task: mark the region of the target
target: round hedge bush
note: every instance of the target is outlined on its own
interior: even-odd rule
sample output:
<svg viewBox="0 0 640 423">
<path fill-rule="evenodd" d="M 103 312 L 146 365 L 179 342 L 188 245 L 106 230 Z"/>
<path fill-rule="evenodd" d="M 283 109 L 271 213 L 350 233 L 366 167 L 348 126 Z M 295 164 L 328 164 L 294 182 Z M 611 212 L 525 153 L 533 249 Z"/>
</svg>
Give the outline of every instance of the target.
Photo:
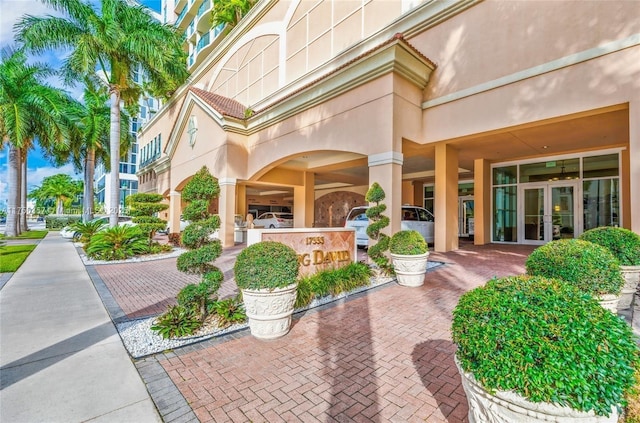
<svg viewBox="0 0 640 423">
<path fill-rule="evenodd" d="M 599 227 L 584 232 L 580 237 L 580 239 L 600 245 L 608 249 L 619 262 L 623 266 L 640 266 L 640 235 L 628 229 L 617 227 Z"/>
<path fill-rule="evenodd" d="M 582 291 L 594 296 L 609 294 L 618 295 L 624 283 L 618 262 L 608 250 L 600 245 L 577 239 L 565 239 L 550 242 L 535 249 L 526 260 L 525 265 L 527 274 L 531 275 L 562 279 L 575 286 Z"/>
<path fill-rule="evenodd" d="M 428 253 L 428 245 L 420 233 L 414 230 L 401 230 L 392 235 L 390 242 L 390 252 L 394 254 L 405 255 L 418 255 Z"/>
<path fill-rule="evenodd" d="M 257 290 L 262 289 L 267 289 L 271 290 L 288 286 L 297 281 L 299 271 L 298 256 L 293 249 L 279 242 L 271 241 L 263 241 L 249 246 L 240 252 L 234 266 L 235 280 L 239 289 Z"/>
<path fill-rule="evenodd" d="M 638 348 L 629 325 L 609 311 L 601 307 L 595 299 L 564 281 L 523 275 L 491 280 L 486 285 L 463 294 L 453 312 L 452 337 L 458 348 L 456 354 L 462 368 L 473 375 L 480 384 L 491 393 L 496 390 L 514 391 L 533 402 L 549 402 L 587 412 L 592 409 L 597 415 L 610 415 L 613 406 L 624 405 L 624 395 L 633 385 Z"/>
</svg>

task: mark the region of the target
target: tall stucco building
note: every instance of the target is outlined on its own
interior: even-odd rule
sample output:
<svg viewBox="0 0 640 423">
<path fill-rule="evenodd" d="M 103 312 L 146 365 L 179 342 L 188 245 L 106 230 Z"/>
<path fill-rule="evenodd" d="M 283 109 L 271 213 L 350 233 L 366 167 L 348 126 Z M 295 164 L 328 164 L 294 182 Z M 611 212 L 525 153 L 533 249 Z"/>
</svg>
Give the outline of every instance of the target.
<svg viewBox="0 0 640 423">
<path fill-rule="evenodd" d="M 586 2 L 528 1 L 303 0 L 261 0 L 234 29 L 213 35 L 209 22 L 210 0 L 181 0 L 170 3 L 188 42 L 190 79 L 139 132 L 140 149 L 157 152 L 138 169 L 140 191 L 161 192 L 170 204 L 167 219 L 177 228 L 182 207 L 181 190 L 197 169 L 206 165 L 221 184 L 221 196 L 213 208 L 221 215 L 223 245 L 233 245 L 233 215 L 264 209 L 291 208 L 295 227 L 341 226 L 350 207 L 362 204 L 368 187 L 376 181 L 385 189 L 391 233 L 399 230 L 401 204 L 423 205 L 434 211 L 436 222 L 435 251 L 456 250 L 460 236 L 473 235 L 474 243 L 543 243 L 559 237 L 575 237 L 591 227 L 619 224 L 640 233 L 640 13 L 636 1 Z"/>
</svg>

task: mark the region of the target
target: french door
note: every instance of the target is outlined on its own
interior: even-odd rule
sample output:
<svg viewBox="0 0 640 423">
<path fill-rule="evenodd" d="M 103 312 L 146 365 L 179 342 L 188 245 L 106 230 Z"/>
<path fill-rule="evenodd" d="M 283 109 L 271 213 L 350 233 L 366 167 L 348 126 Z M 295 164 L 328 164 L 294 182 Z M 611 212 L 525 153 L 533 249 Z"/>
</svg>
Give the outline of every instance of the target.
<svg viewBox="0 0 640 423">
<path fill-rule="evenodd" d="M 579 214 L 578 190 L 579 186 L 577 181 L 558 181 L 556 182 L 521 184 L 519 188 L 520 209 L 519 216 L 519 239 L 521 243 L 530 244 L 543 244 L 555 239 L 568 238 L 573 238 L 579 235 Z"/>
</svg>

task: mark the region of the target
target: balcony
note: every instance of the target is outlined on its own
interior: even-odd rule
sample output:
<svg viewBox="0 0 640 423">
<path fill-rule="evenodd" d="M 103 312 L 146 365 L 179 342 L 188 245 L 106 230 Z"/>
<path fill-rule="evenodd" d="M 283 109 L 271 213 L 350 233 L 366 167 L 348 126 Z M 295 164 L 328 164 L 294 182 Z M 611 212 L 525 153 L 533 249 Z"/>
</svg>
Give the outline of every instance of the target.
<svg viewBox="0 0 640 423">
<path fill-rule="evenodd" d="M 151 155 L 151 156 L 140 162 L 139 167 L 140 170 L 151 164 L 161 157 L 161 154 L 162 153 L 158 152 Z"/>
<path fill-rule="evenodd" d="M 175 24 L 175 26 L 179 26 L 181 22 L 184 18 L 186 15 L 188 8 L 188 6 L 185 6 L 180 13 L 176 19 Z"/>
<path fill-rule="evenodd" d="M 200 6 L 197 12 L 197 17 L 201 17 L 206 11 L 210 9 L 212 4 L 211 0 L 204 0 L 202 4 Z"/>
<path fill-rule="evenodd" d="M 203 34 L 198 41 L 196 47 L 196 53 L 203 49 L 205 47 L 210 43 L 210 32 L 206 32 L 208 33 Z"/>
</svg>

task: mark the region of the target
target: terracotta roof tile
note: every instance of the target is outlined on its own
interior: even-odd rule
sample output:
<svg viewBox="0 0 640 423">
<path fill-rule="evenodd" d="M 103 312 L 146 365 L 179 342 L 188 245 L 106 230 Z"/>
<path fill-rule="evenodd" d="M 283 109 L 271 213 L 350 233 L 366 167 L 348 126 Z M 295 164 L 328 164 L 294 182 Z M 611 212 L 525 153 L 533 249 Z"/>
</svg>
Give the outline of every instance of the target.
<svg viewBox="0 0 640 423">
<path fill-rule="evenodd" d="M 245 119 L 245 113 L 246 107 L 237 101 L 217 94 L 193 87 L 189 87 L 188 89 L 212 107 L 219 113 L 224 116 L 228 116 L 240 119 Z"/>
</svg>

